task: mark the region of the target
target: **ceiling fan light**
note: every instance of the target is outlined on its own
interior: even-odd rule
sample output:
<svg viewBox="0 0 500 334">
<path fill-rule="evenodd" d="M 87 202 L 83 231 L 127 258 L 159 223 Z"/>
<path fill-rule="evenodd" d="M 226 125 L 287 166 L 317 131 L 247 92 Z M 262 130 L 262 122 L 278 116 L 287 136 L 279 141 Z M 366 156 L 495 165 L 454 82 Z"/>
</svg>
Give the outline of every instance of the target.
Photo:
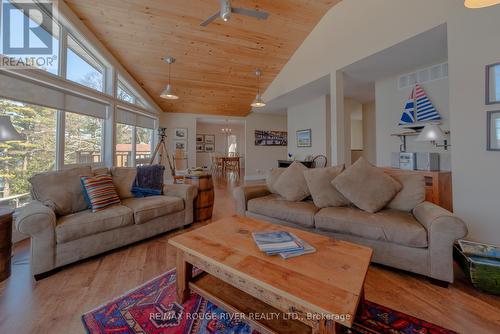
<svg viewBox="0 0 500 334">
<path fill-rule="evenodd" d="M 256 99 L 252 102 L 251 106 L 255 108 L 262 108 L 266 106 L 266 104 L 263 100 L 260 94 L 259 93 L 256 97 Z"/>
<path fill-rule="evenodd" d="M 162 92 L 161 91 L 160 97 L 168 100 L 175 100 L 179 99 L 179 97 L 173 93 L 172 87 L 169 83 Z"/>
<path fill-rule="evenodd" d="M 464 5 L 466 6 L 465 7 L 473 9 L 489 7 L 490 6 L 496 5 L 500 3 L 500 0 L 465 0 Z"/>
</svg>

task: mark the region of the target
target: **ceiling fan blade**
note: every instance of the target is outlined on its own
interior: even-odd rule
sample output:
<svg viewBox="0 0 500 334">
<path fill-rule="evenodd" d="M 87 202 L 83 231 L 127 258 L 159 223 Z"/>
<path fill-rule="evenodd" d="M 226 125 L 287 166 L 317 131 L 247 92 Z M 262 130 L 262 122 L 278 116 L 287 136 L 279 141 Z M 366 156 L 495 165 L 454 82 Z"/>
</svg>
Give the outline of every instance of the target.
<svg viewBox="0 0 500 334">
<path fill-rule="evenodd" d="M 199 25 L 204 27 L 206 26 L 215 20 L 219 17 L 220 17 L 220 11 L 216 13 L 211 16 L 206 20 Z"/>
<path fill-rule="evenodd" d="M 239 8 L 232 8 L 232 12 L 236 14 L 238 14 L 252 17 L 263 20 L 266 20 L 269 16 L 269 14 L 267 12 L 259 11 L 253 9 Z"/>
</svg>

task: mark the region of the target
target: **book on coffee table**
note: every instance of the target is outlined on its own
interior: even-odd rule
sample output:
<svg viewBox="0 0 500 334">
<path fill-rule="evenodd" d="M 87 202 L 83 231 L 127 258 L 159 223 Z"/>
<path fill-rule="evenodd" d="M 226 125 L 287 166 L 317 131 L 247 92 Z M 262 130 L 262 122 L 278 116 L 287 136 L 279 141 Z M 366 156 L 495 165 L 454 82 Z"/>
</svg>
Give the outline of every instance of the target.
<svg viewBox="0 0 500 334">
<path fill-rule="evenodd" d="M 257 245 L 261 251 L 265 252 L 269 255 L 273 255 L 278 254 L 284 252 L 299 251 L 303 251 L 303 247 L 291 233 L 284 231 L 274 231 L 270 232 L 256 232 L 252 234 L 254 240 Z"/>
<path fill-rule="evenodd" d="M 302 249 L 294 251 L 288 251 L 279 253 L 280 256 L 284 259 L 286 259 L 299 256 L 316 252 L 316 249 L 306 241 L 299 238 L 294 234 L 290 233 L 297 243 L 301 245 Z"/>
</svg>

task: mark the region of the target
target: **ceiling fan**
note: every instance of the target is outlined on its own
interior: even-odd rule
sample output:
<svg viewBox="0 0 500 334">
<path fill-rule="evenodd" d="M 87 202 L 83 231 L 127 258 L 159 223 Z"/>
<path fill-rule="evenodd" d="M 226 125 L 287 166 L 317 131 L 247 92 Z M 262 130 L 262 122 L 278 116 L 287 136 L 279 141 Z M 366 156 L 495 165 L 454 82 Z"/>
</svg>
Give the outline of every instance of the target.
<svg viewBox="0 0 500 334">
<path fill-rule="evenodd" d="M 247 16 L 256 18 L 262 20 L 266 20 L 269 15 L 268 13 L 252 9 L 240 8 L 236 8 L 231 6 L 231 0 L 219 0 L 221 7 L 220 11 L 211 16 L 206 20 L 199 25 L 204 27 L 211 23 L 219 17 L 225 22 L 229 21 L 232 13 Z"/>
</svg>

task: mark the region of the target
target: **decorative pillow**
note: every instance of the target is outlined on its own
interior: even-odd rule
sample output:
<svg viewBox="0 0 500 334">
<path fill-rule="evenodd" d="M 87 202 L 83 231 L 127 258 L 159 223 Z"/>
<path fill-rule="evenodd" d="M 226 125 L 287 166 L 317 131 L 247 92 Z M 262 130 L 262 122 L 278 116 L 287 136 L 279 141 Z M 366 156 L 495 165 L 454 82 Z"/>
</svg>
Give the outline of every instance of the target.
<svg viewBox="0 0 500 334">
<path fill-rule="evenodd" d="M 132 191 L 132 187 L 136 178 L 137 173 L 137 169 L 133 167 L 113 167 L 111 170 L 112 179 L 115 186 L 120 199 L 125 199 L 134 197 Z"/>
<path fill-rule="evenodd" d="M 361 158 L 332 181 L 332 185 L 357 207 L 367 212 L 374 213 L 385 207 L 396 195 L 401 190 L 402 185 L 382 170 L 372 165 L 363 158 Z"/>
<path fill-rule="evenodd" d="M 425 181 L 424 176 L 420 175 L 390 175 L 402 185 L 402 189 L 396 196 L 387 206 L 389 208 L 398 210 L 403 211 L 410 212 L 418 205 L 425 201 L 426 196 Z"/>
<path fill-rule="evenodd" d="M 29 180 L 32 186 L 31 191 L 33 198 L 39 201 L 54 211 L 58 215 L 62 216 L 85 210 L 88 206 L 84 198 L 81 188 L 80 178 L 83 176 L 92 176 L 91 166 L 82 166 L 64 170 L 48 172 L 34 175 Z"/>
<path fill-rule="evenodd" d="M 333 167 L 310 169 L 304 171 L 304 175 L 315 206 L 319 208 L 347 206 L 351 203 L 330 183 L 344 171 L 345 166 L 343 165 Z"/>
<path fill-rule="evenodd" d="M 268 188 L 270 192 L 274 194 L 278 194 L 277 190 L 274 187 L 274 185 L 278 179 L 286 169 L 287 168 L 272 168 L 268 173 L 266 179 L 266 183 Z"/>
<path fill-rule="evenodd" d="M 81 178 L 81 182 L 83 187 L 84 197 L 89 201 L 90 207 L 93 212 L 101 211 L 110 206 L 120 204 L 120 199 L 117 193 L 111 176 L 107 175 L 100 175 L 102 176 L 84 177 Z"/>
<path fill-rule="evenodd" d="M 278 193 L 280 195 L 289 201 L 301 201 L 310 196 L 310 193 L 304 176 L 304 172 L 308 169 L 301 163 L 295 161 L 285 170 L 274 184 L 274 188 Z"/>
</svg>

